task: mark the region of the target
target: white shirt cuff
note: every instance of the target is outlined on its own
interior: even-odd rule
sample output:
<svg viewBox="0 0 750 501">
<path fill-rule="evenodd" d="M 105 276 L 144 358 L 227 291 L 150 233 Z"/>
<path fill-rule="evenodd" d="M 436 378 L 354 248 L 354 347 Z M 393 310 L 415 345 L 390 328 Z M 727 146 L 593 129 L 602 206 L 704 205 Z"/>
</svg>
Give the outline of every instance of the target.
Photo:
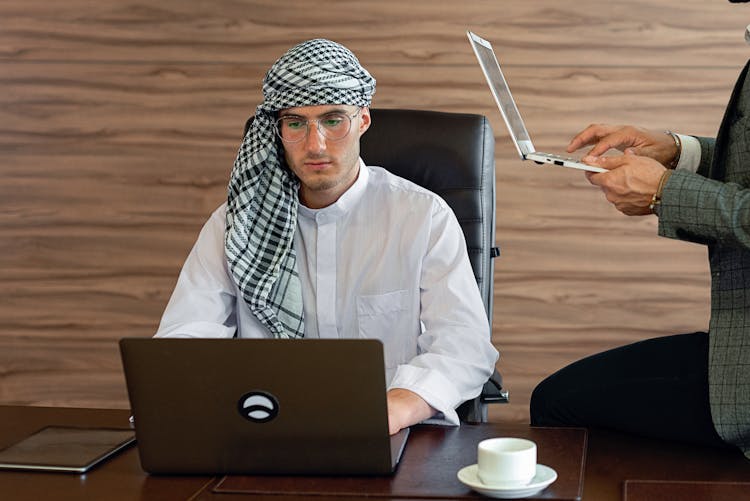
<svg viewBox="0 0 750 501">
<path fill-rule="evenodd" d="M 460 402 L 460 396 L 449 380 L 438 371 L 409 365 L 399 365 L 388 389 L 399 388 L 406 389 L 417 394 L 439 413 L 424 422 L 435 424 L 460 425 L 459 418 L 451 402 Z"/>
<path fill-rule="evenodd" d="M 700 143 L 696 137 L 678 134 L 681 142 L 681 151 L 679 160 L 676 169 L 687 170 L 693 172 L 697 172 L 701 158 L 701 148 Z"/>
</svg>

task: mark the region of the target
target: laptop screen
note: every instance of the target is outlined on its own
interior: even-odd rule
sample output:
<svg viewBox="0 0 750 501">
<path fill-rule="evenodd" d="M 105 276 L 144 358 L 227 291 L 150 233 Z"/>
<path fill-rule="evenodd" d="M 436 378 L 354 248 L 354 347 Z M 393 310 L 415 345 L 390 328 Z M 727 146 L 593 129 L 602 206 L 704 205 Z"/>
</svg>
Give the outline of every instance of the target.
<svg viewBox="0 0 750 501">
<path fill-rule="evenodd" d="M 502 114 L 514 142 L 522 158 L 527 154 L 535 151 L 523 121 L 520 115 L 490 43 L 470 31 L 466 31 L 480 65 L 486 78 L 493 95 Z"/>
</svg>

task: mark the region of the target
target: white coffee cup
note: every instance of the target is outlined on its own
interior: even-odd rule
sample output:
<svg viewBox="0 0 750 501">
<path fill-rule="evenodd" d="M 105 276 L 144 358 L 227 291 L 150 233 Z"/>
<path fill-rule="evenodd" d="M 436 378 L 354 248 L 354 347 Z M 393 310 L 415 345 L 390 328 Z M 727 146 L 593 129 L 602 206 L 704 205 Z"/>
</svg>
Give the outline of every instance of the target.
<svg viewBox="0 0 750 501">
<path fill-rule="evenodd" d="M 489 486 L 518 486 L 528 484 L 535 475 L 537 460 L 537 447 L 533 441 L 519 438 L 504 437 L 483 440 L 478 445 L 478 476 L 483 483 Z"/>
</svg>

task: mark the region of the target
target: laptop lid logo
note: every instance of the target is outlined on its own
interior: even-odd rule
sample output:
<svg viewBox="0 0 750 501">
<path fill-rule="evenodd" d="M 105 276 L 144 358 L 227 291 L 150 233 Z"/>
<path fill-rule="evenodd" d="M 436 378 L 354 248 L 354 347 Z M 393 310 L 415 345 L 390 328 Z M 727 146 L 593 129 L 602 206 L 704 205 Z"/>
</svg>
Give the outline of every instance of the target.
<svg viewBox="0 0 750 501">
<path fill-rule="evenodd" d="M 267 422 L 273 419 L 278 415 L 279 409 L 279 403 L 276 397 L 269 393 L 262 391 L 252 391 L 243 395 L 238 402 L 238 411 L 242 417 L 252 422 L 261 423 Z"/>
</svg>

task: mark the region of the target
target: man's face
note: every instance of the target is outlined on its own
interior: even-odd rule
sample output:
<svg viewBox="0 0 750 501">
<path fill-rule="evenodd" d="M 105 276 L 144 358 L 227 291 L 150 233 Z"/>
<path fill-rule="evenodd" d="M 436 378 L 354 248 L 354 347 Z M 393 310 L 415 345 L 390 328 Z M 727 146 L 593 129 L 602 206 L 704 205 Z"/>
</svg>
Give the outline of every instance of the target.
<svg viewBox="0 0 750 501">
<path fill-rule="evenodd" d="M 282 141 L 288 165 L 301 181 L 300 196 L 302 203 L 311 208 L 321 208 L 333 203 L 356 181 L 359 170 L 359 138 L 369 128 L 370 122 L 369 109 L 346 105 L 320 105 L 284 109 L 279 112 L 279 118 L 289 121 L 291 127 L 300 127 L 299 123 L 293 119 L 307 120 L 307 133 L 303 139 L 297 142 Z M 347 135 L 340 139 L 329 139 L 320 130 L 334 123 L 330 118 L 337 115 L 346 115 L 351 117 L 351 127 Z"/>
</svg>

